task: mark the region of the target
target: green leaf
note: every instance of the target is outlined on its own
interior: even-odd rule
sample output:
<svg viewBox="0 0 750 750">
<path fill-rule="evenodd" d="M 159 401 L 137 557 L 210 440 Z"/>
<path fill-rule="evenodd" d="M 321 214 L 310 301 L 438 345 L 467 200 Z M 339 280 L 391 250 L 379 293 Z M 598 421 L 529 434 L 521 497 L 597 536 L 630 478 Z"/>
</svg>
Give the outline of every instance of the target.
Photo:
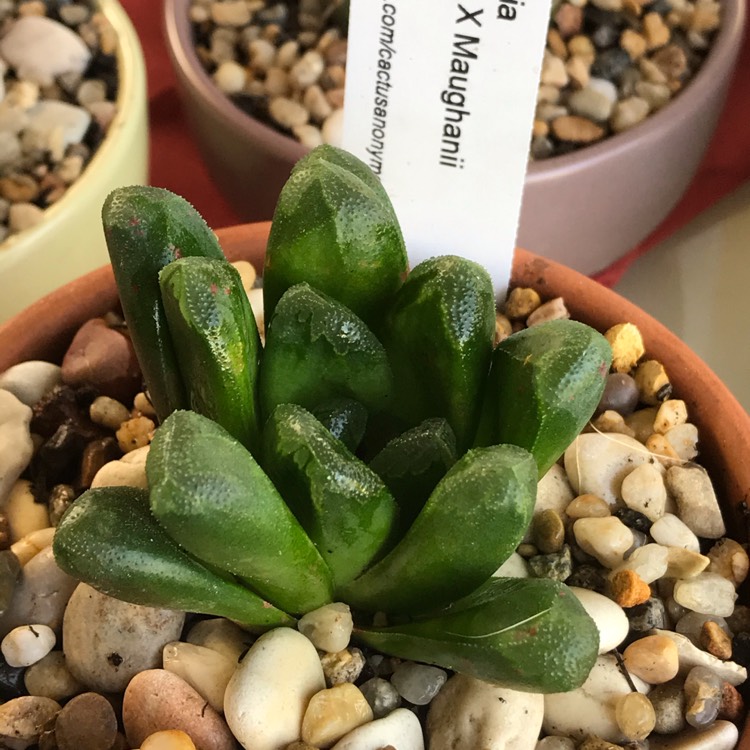
<svg viewBox="0 0 750 750">
<path fill-rule="evenodd" d="M 300 523 L 314 543 L 331 570 L 336 588 L 354 578 L 382 551 L 391 534 L 398 509 L 388 490 L 379 477 L 355 456 L 307 411 L 297 405 L 285 404 L 276 408 L 267 423 L 264 432 L 264 467 Z"/>
<path fill-rule="evenodd" d="M 252 456 L 220 426 L 193 412 L 179 411 L 172 414 L 157 431 L 150 449 L 146 466 L 151 495 L 150 500 L 153 514 L 174 540 L 192 554 L 218 568 L 243 578 L 262 596 L 279 608 L 292 613 L 306 612 L 331 601 L 331 580 L 327 566 L 269 479 Z"/>
<path fill-rule="evenodd" d="M 260 393 L 264 413 L 267 417 L 278 404 L 295 403 L 312 410 L 334 398 L 343 397 L 358 401 L 369 411 L 378 411 L 384 407 L 390 395 L 392 379 L 387 357 L 381 344 L 359 318 L 340 303 L 302 283 L 289 289 L 280 300 L 268 327 L 260 378 Z"/>
<path fill-rule="evenodd" d="M 368 414 L 364 406 L 355 400 L 341 397 L 322 402 L 317 408 L 311 410 L 313 415 L 329 430 L 334 437 L 342 442 L 350 451 L 355 452 L 361 442 L 366 430 Z"/>
<path fill-rule="evenodd" d="M 400 543 L 382 560 L 336 594 L 353 607 L 369 611 L 415 614 L 448 604 L 475 589 L 488 579 L 519 543 L 530 521 L 536 495 L 536 466 L 531 456 L 524 450 L 515 446 L 503 445 L 469 451 L 457 462 L 436 487 L 423 509 Z"/>
<path fill-rule="evenodd" d="M 539 476 L 543 476 L 581 431 L 592 415 L 601 398 L 612 357 L 610 346 L 604 337 L 589 326 L 571 320 L 556 320 L 534 326 L 514 334 L 502 341 L 495 350 L 483 410 L 482 444 L 511 443 L 524 447 L 534 456 L 539 468 Z"/>
<path fill-rule="evenodd" d="M 403 238 L 393 207 L 382 185 L 366 164 L 347 152 L 328 146 L 319 146 L 299 161 L 281 192 L 274 216 L 266 254 L 264 274 L 264 305 L 266 320 L 270 320 L 277 303 L 287 288 L 301 282 L 306 282 L 350 308 L 367 323 L 380 318 L 387 302 L 399 287 L 407 270 L 408 264 Z"/>
<path fill-rule="evenodd" d="M 159 281 L 169 329 L 186 386 L 191 409 L 217 422 L 252 452 L 260 447 L 259 420 L 257 398 L 257 384 L 261 344 L 255 320 L 238 272 L 226 261 L 192 257 L 174 261 L 160 272 Z"/>
<path fill-rule="evenodd" d="M 363 628 L 355 632 L 356 638 L 368 646 L 392 655 L 438 665 L 483 680 L 521 691 L 550 693 L 569 691 L 583 684 L 595 662 L 598 650 L 599 634 L 595 624 L 569 589 L 562 584 L 545 579 L 498 579 L 490 581 L 476 592 L 433 617 L 385 628 Z"/>
<path fill-rule="evenodd" d="M 419 513 L 435 487 L 457 460 L 455 437 L 445 418 L 432 418 L 392 439 L 369 463 L 370 468 L 378 474 L 392 493 L 400 508 L 400 525 L 407 529 Z"/>
<path fill-rule="evenodd" d="M 186 553 L 159 525 L 148 508 L 148 491 L 127 487 L 107 487 L 86 491 L 66 512 L 57 529 L 53 544 L 55 559 L 62 570 L 108 595 L 135 604 L 218 615 L 238 621 L 247 626 L 268 627 L 293 624 L 294 620 L 230 578 L 220 576 Z"/>
<path fill-rule="evenodd" d="M 110 193 L 104 202 L 102 213 L 104 232 L 125 318 L 148 388 L 149 394 L 160 421 L 175 409 L 187 406 L 187 396 L 167 327 L 158 281 L 158 272 L 175 258 L 198 256 L 220 259 L 224 257 L 215 235 L 192 206 L 182 198 L 164 189 L 145 186 L 120 187 Z"/>
<path fill-rule="evenodd" d="M 445 417 L 453 430 L 459 450 L 464 451 L 473 440 L 477 425 L 482 394 L 489 369 L 495 325 L 495 304 L 491 280 L 486 271 L 474 262 L 455 256 L 443 256 L 422 262 L 412 272 L 400 290 L 378 333 L 389 357 L 394 378 L 394 396 L 390 412 L 411 426 L 431 417 Z"/>
</svg>

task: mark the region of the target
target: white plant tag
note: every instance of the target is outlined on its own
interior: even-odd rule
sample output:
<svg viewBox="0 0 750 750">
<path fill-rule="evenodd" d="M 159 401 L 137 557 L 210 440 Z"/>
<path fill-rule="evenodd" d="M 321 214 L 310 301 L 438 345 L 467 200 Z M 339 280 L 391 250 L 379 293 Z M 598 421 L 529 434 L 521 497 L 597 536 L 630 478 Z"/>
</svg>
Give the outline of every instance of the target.
<svg viewBox="0 0 750 750">
<path fill-rule="evenodd" d="M 343 146 L 367 163 L 384 182 L 402 226 L 411 264 L 439 254 L 459 254 L 481 263 L 491 273 L 497 296 L 504 296 L 509 282 L 544 44 L 549 21 L 550 6 L 548 0 L 467 0 L 447 2 L 440 0 L 350 0 Z"/>
</svg>

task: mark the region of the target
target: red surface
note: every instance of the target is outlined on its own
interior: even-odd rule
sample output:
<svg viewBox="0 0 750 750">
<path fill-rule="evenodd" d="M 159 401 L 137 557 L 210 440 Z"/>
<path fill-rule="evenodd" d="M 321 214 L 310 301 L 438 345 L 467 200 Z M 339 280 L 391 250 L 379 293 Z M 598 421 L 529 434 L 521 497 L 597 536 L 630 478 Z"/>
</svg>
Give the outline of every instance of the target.
<svg viewBox="0 0 750 750">
<path fill-rule="evenodd" d="M 197 207 L 211 227 L 219 227 L 235 224 L 241 221 L 212 183 L 194 141 L 185 124 L 175 86 L 175 80 L 164 42 L 161 3 L 154 0 L 121 0 L 139 34 L 146 58 L 151 135 L 151 184 L 169 189 L 182 195 Z M 750 25 L 747 26 L 744 44 L 725 107 L 716 132 L 697 174 L 683 198 L 663 223 L 643 242 L 597 276 L 598 280 L 607 285 L 614 284 L 632 261 L 681 227 L 693 217 L 750 178 L 750 74 Z"/>
</svg>

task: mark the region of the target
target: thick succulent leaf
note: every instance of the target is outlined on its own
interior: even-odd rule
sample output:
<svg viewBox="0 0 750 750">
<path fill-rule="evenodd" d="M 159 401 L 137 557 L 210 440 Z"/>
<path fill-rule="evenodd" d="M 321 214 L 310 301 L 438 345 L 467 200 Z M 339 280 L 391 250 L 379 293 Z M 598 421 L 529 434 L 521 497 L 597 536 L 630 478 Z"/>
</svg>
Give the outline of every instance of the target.
<svg viewBox="0 0 750 750">
<path fill-rule="evenodd" d="M 145 186 L 131 186 L 115 189 L 105 200 L 102 211 L 104 232 L 125 318 L 148 388 L 150 398 L 161 421 L 173 410 L 187 407 L 187 397 L 168 330 L 159 289 L 158 272 L 177 257 L 198 256 L 220 259 L 224 257 L 215 235 L 192 206 L 182 198 L 164 189 Z"/>
<path fill-rule="evenodd" d="M 292 613 L 306 612 L 331 601 L 330 572 L 313 544 L 286 505 L 271 481 L 249 453 L 219 425 L 193 412 L 179 411 L 172 414 L 157 432 L 151 446 L 146 465 L 152 513 L 173 539 L 193 555 L 220 569 L 242 577 L 262 596 L 279 608 Z"/>
<path fill-rule="evenodd" d="M 577 688 L 584 682 L 594 664 L 598 651 L 599 637 L 597 627 L 574 595 L 563 584 L 547 579 L 498 579 L 490 581 L 476 592 L 435 616 L 385 628 L 361 628 L 354 633 L 358 640 L 371 647 L 396 656 L 434 664 L 490 682 L 527 692 L 563 692 Z"/>
<path fill-rule="evenodd" d="M 334 437 L 342 442 L 350 451 L 355 452 L 362 440 L 367 426 L 368 416 L 366 408 L 358 402 L 352 399 L 340 397 L 325 401 L 312 411 L 313 415 L 329 430 Z"/>
<path fill-rule="evenodd" d="M 149 511 L 148 491 L 127 487 L 107 487 L 86 491 L 69 509 L 63 517 L 55 534 L 53 548 L 56 562 L 65 572 L 110 596 L 135 604 L 218 615 L 257 627 L 271 627 L 293 623 L 293 619 L 230 578 L 218 575 L 188 554 L 166 533 Z"/>
<path fill-rule="evenodd" d="M 261 346 L 255 319 L 238 273 L 227 261 L 191 257 L 174 261 L 160 272 L 159 281 L 170 333 L 188 394 L 190 408 L 218 423 L 247 448 L 254 452 L 259 446 L 258 372 Z"/>
<path fill-rule="evenodd" d="M 483 409 L 483 423 L 479 443 L 489 445 L 504 442 L 522 446 L 531 452 L 537 462 L 540 478 L 566 449 L 591 417 L 601 397 L 612 358 L 610 345 L 603 336 L 588 326 L 571 320 L 556 320 L 534 326 L 514 334 L 501 342 L 495 350 Z"/>
<path fill-rule="evenodd" d="M 432 418 L 392 439 L 370 462 L 370 468 L 378 474 L 392 493 L 400 508 L 400 525 L 407 529 L 422 509 L 428 498 L 439 482 L 456 461 L 456 450 L 455 437 L 446 420 L 441 418 Z"/>
<path fill-rule="evenodd" d="M 270 320 L 277 303 L 288 287 L 305 282 L 343 303 L 368 323 L 380 317 L 387 302 L 399 287 L 407 271 L 408 263 L 402 234 L 392 205 L 382 185 L 366 164 L 347 152 L 327 145 L 315 149 L 297 163 L 279 197 L 268 242 L 264 274 L 264 305 L 266 320 Z"/>
<path fill-rule="evenodd" d="M 495 325 L 495 304 L 491 279 L 483 268 L 470 260 L 455 256 L 443 256 L 422 262 L 412 272 L 398 293 L 378 334 L 388 353 L 394 377 L 394 395 L 391 412 L 411 427 L 429 417 L 445 417 L 454 431 L 459 451 L 464 451 L 473 440 L 477 425 L 481 397 L 489 369 Z"/>
<path fill-rule="evenodd" d="M 389 400 L 392 379 L 387 357 L 381 344 L 359 318 L 342 304 L 303 283 L 287 290 L 279 302 L 268 327 L 260 377 L 261 402 L 266 417 L 281 403 L 295 403 L 312 410 L 336 397 L 344 397 L 358 401 L 369 411 L 381 410 Z"/>
<path fill-rule="evenodd" d="M 372 612 L 418 614 L 449 603 L 474 590 L 489 578 L 520 542 L 530 521 L 536 495 L 536 465 L 528 452 L 515 446 L 503 445 L 469 451 L 451 469 L 436 487 L 423 509 L 399 544 L 383 560 L 336 593 L 340 598 L 356 608 Z"/>
<path fill-rule="evenodd" d="M 337 587 L 351 580 L 376 558 L 390 538 L 397 514 L 397 506 L 387 488 L 376 474 L 357 458 L 304 408 L 284 403 L 275 409 L 265 426 L 263 445 L 263 466 L 332 571 L 334 583 Z"/>
</svg>

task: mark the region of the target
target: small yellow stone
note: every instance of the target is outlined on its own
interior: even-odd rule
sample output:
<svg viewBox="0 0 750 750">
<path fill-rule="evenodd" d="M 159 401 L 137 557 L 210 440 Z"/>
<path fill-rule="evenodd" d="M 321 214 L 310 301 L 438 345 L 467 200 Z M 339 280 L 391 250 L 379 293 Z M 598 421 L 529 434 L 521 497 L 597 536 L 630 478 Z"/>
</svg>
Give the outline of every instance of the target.
<svg viewBox="0 0 750 750">
<path fill-rule="evenodd" d="M 590 38 L 585 35 L 580 34 L 572 37 L 568 40 L 568 50 L 571 55 L 579 56 L 590 65 L 594 61 L 596 54 L 596 50 Z"/>
<path fill-rule="evenodd" d="M 123 453 L 127 453 L 150 444 L 156 425 L 152 420 L 144 416 L 133 418 L 122 423 L 116 434 L 118 444 Z"/>
<path fill-rule="evenodd" d="M 319 748 L 328 748 L 355 728 L 373 720 L 372 710 L 359 688 L 350 683 L 342 683 L 318 692 L 311 698 L 303 719 L 301 737 L 304 742 Z"/>
<path fill-rule="evenodd" d="M 638 60 L 644 55 L 647 49 L 647 41 L 643 36 L 632 29 L 627 29 L 621 34 L 620 41 L 620 47 L 628 53 L 632 60 Z"/>
<path fill-rule="evenodd" d="M 671 31 L 658 12 L 649 12 L 643 18 L 643 29 L 644 35 L 647 40 L 649 51 L 665 45 L 669 42 L 671 35 Z"/>
<path fill-rule="evenodd" d="M 541 305 L 541 299 L 538 293 L 532 288 L 516 287 L 510 291 L 505 304 L 505 315 L 512 320 L 526 318 Z"/>
<path fill-rule="evenodd" d="M 549 28 L 547 36 L 547 46 L 553 53 L 557 57 L 564 60 L 568 57 L 568 50 L 565 42 L 559 32 L 556 28 Z"/>
<path fill-rule="evenodd" d="M 661 404 L 657 412 L 654 422 L 654 432 L 664 435 L 672 428 L 687 422 L 688 415 L 686 405 L 684 401 L 679 399 L 669 399 Z"/>
<path fill-rule="evenodd" d="M 494 345 L 496 345 L 505 339 L 513 333 L 513 328 L 509 319 L 504 314 L 497 312 L 495 320 L 495 330 Z"/>
<path fill-rule="evenodd" d="M 167 730 L 158 731 L 150 735 L 142 742 L 140 750 L 196 750 L 195 746 L 189 735 L 180 730 L 171 729 Z"/>
<path fill-rule="evenodd" d="M 617 372 L 628 372 L 635 367 L 639 359 L 643 356 L 645 349 L 642 337 L 638 328 L 630 323 L 622 323 L 614 326 L 605 332 L 605 337 L 612 347 L 613 359 L 612 368 Z"/>
</svg>

